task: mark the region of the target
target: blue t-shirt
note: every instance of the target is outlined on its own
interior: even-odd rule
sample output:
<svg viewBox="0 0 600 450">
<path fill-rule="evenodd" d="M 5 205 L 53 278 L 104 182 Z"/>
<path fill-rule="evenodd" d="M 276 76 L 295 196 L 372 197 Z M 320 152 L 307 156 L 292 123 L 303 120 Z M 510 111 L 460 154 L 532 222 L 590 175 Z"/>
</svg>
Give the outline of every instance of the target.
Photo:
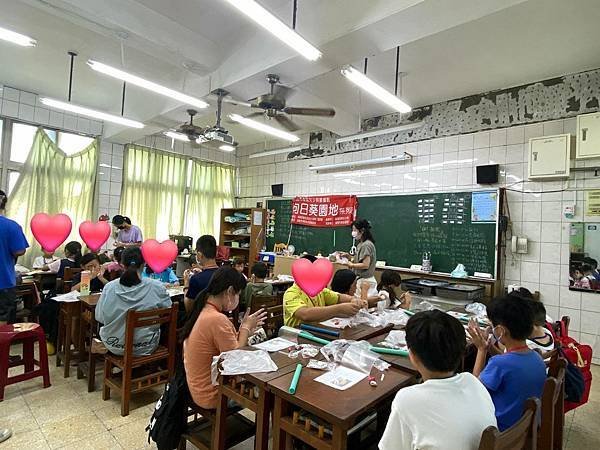
<svg viewBox="0 0 600 450">
<path fill-rule="evenodd" d="M 218 268 L 212 268 L 208 269 L 205 269 L 201 272 L 194 275 L 190 278 L 188 290 L 186 294 L 186 298 L 195 299 L 197 295 L 205 289 L 208 285 L 212 276 L 217 269 Z"/>
<path fill-rule="evenodd" d="M 142 274 L 142 278 L 149 278 L 157 280 L 163 283 L 173 284 L 179 281 L 177 276 L 173 270 L 169 267 L 163 271 L 159 273 L 148 273 L 145 268 Z"/>
<path fill-rule="evenodd" d="M 527 352 L 512 352 L 492 357 L 480 375 L 480 379 L 488 390 L 494 403 L 499 430 L 504 431 L 516 423 L 522 417 L 525 401 L 531 397 L 541 398 L 546 377 L 546 369 L 542 357 L 535 351 Z"/>
<path fill-rule="evenodd" d="M 15 253 L 25 250 L 29 247 L 28 243 L 19 224 L 12 220 L 0 215 L 0 289 L 6 289 L 16 287 L 15 264 Z"/>
</svg>

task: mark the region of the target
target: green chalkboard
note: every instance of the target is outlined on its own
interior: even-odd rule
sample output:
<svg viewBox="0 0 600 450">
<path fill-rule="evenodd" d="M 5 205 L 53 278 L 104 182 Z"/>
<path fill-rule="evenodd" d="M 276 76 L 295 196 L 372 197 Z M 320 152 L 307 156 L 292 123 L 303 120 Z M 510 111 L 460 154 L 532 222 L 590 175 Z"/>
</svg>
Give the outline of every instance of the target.
<svg viewBox="0 0 600 450">
<path fill-rule="evenodd" d="M 369 219 L 376 242 L 378 260 L 385 261 L 386 265 L 407 268 L 414 264 L 421 264 L 423 252 L 431 252 L 433 271 L 449 273 L 461 262 L 471 276 L 477 272 L 489 273 L 496 277 L 496 222 L 471 222 L 472 192 L 455 192 L 408 195 L 359 197 L 358 217 Z M 291 209 L 291 199 L 268 200 L 266 208 L 275 210 L 274 232 L 267 240 L 267 247 L 272 250 L 274 243 L 289 243 L 294 245 L 297 253 L 303 252 L 328 254 L 336 250 L 349 250 L 352 244 L 350 227 L 319 228 L 294 225 L 290 227 Z"/>
</svg>

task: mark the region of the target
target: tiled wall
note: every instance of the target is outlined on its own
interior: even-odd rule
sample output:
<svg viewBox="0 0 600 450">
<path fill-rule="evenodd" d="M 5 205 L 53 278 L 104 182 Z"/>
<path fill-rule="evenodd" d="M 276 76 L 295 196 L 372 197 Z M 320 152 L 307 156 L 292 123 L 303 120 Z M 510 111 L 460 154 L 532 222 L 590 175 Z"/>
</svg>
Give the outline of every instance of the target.
<svg viewBox="0 0 600 450">
<path fill-rule="evenodd" d="M 561 181 L 527 182 L 527 147 L 530 138 L 565 133 L 575 134 L 576 118 L 570 118 L 540 123 L 427 140 L 379 149 L 372 149 L 317 158 L 286 160 L 286 154 L 249 160 L 248 155 L 263 149 L 249 147 L 240 150 L 240 204 L 250 206 L 270 195 L 271 184 L 284 183 L 284 196 L 329 193 L 345 193 L 373 195 L 461 190 L 477 190 L 485 187 L 476 184 L 475 166 L 485 164 L 499 163 L 501 172 L 498 186 L 524 192 L 509 191 L 507 195 L 514 233 L 529 237 L 529 253 L 525 255 L 513 255 L 507 250 L 505 284 L 517 284 L 540 293 L 550 315 L 556 318 L 566 314 L 571 317 L 574 337 L 595 346 L 595 354 L 600 356 L 600 344 L 597 337 L 600 324 L 600 295 L 575 292 L 568 290 L 569 222 L 583 220 L 585 188 L 600 188 L 600 177 L 593 177 L 593 172 L 580 172 L 571 177 L 567 187 L 578 189 L 555 193 L 546 191 L 563 190 L 565 183 Z M 339 162 L 356 161 L 400 153 L 404 151 L 417 156 L 411 161 L 371 167 L 353 171 L 339 171 L 317 174 L 308 170 L 308 166 Z M 565 219 L 562 213 L 563 204 L 577 202 L 577 216 L 571 220 Z M 578 166 L 599 166 L 600 159 L 574 162 Z"/>
<path fill-rule="evenodd" d="M 91 135 L 100 136 L 103 131 L 103 125 L 102 121 L 94 120 L 81 116 L 51 109 L 39 102 L 39 95 L 6 86 L 0 86 L 0 115 L 21 120 L 32 124 L 41 125 L 68 131 L 83 133 Z"/>
</svg>

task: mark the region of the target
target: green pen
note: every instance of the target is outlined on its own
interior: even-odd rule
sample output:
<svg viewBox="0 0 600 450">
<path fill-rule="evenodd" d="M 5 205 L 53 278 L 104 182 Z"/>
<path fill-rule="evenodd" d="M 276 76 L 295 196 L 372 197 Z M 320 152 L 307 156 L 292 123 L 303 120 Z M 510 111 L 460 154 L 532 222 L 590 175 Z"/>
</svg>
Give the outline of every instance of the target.
<svg viewBox="0 0 600 450">
<path fill-rule="evenodd" d="M 296 367 L 296 369 L 289 388 L 289 393 L 291 394 L 295 394 L 299 380 L 303 366 L 299 362 Z"/>
</svg>

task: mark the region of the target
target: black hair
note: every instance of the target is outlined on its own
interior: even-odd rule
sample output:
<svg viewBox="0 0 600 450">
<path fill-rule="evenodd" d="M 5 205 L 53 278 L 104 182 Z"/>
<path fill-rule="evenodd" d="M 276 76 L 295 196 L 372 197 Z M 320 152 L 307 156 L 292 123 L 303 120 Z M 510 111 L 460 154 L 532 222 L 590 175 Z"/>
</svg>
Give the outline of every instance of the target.
<svg viewBox="0 0 600 450">
<path fill-rule="evenodd" d="M 585 257 L 584 256 L 583 261 L 585 264 L 589 264 L 594 270 L 597 269 L 598 265 L 598 263 L 596 259 L 589 257 Z"/>
<path fill-rule="evenodd" d="M 539 326 L 544 326 L 546 323 L 546 309 L 541 301 L 531 300 L 526 300 L 532 310 L 533 316 L 534 325 Z"/>
<path fill-rule="evenodd" d="M 377 287 L 378 291 L 386 287 L 394 286 L 397 287 L 401 286 L 402 279 L 400 273 L 394 270 L 386 269 L 381 274 L 380 282 Z"/>
<path fill-rule="evenodd" d="M 419 358 L 422 363 L 428 370 L 436 372 L 445 372 L 456 371 L 459 367 L 466 349 L 466 336 L 463 326 L 458 319 L 438 310 L 420 312 L 410 317 L 405 328 L 407 345 L 410 351 Z"/>
<path fill-rule="evenodd" d="M 233 266 L 241 265 L 245 265 L 245 259 L 241 257 L 234 257 L 232 263 Z"/>
<path fill-rule="evenodd" d="M 112 224 L 116 226 L 119 226 L 124 224 L 125 223 L 131 225 L 131 220 L 129 217 L 121 215 L 115 215 L 112 219 Z"/>
<path fill-rule="evenodd" d="M 77 268 L 81 266 L 82 250 L 82 246 L 79 242 L 75 241 L 71 241 L 66 244 L 64 248 L 65 254 L 68 252 L 69 256 L 73 257 L 74 260 Z"/>
<path fill-rule="evenodd" d="M 138 271 L 145 263 L 140 247 L 129 247 L 124 250 L 121 257 L 121 263 L 125 269 L 124 273 L 120 276 L 120 284 L 129 287 L 139 284 L 141 281 Z"/>
<path fill-rule="evenodd" d="M 83 265 L 84 266 L 92 261 L 96 260 L 100 262 L 98 254 L 96 253 L 90 252 L 92 253 L 87 253 L 81 257 L 80 261 L 80 265 L 83 269 Z"/>
<path fill-rule="evenodd" d="M 216 250 L 217 246 L 215 238 L 211 235 L 204 235 L 197 239 L 196 247 L 196 251 L 202 253 L 203 256 L 208 259 L 216 259 Z"/>
<path fill-rule="evenodd" d="M 350 288 L 357 278 L 357 276 L 352 270 L 348 269 L 341 269 L 336 271 L 331 282 L 331 290 L 332 290 L 338 293 L 345 294 L 349 292 Z"/>
<path fill-rule="evenodd" d="M 370 240 L 373 243 L 375 243 L 375 240 L 371 232 L 371 225 L 369 221 L 365 219 L 356 219 L 352 224 L 352 226 L 359 230 L 362 234 L 362 241 Z"/>
<path fill-rule="evenodd" d="M 0 190 L 0 210 L 4 210 L 6 207 L 7 202 L 8 198 L 6 193 L 4 191 Z"/>
<path fill-rule="evenodd" d="M 534 319 L 534 314 L 529 304 L 529 300 L 509 295 L 503 298 L 496 298 L 491 301 L 487 307 L 487 314 L 494 327 L 498 325 L 504 326 L 509 332 L 512 338 L 516 340 L 526 340 L 531 334 L 533 329 Z"/>
<path fill-rule="evenodd" d="M 309 260 L 312 264 L 313 263 L 318 259 L 313 255 L 309 254 L 305 254 L 300 258 L 305 259 Z"/>
<path fill-rule="evenodd" d="M 148 274 L 153 274 L 154 272 L 154 271 L 149 265 L 145 265 L 144 270 L 145 273 Z"/>
<path fill-rule="evenodd" d="M 580 270 L 583 274 L 586 272 L 591 272 L 592 270 L 592 266 L 589 264 L 585 263 L 580 266 Z"/>
<path fill-rule="evenodd" d="M 519 287 L 519 289 L 511 291 L 508 295 L 509 296 L 521 299 L 533 300 L 533 294 L 528 289 L 523 287 Z"/>
<path fill-rule="evenodd" d="M 121 260 L 122 254 L 125 249 L 125 247 L 121 246 L 117 247 L 116 247 L 113 252 L 113 256 L 116 261 L 121 262 Z"/>
<path fill-rule="evenodd" d="M 209 296 L 215 296 L 220 294 L 232 287 L 235 293 L 239 293 L 246 287 L 246 280 L 243 275 L 231 267 L 227 266 L 223 266 L 216 270 L 213 274 L 206 288 L 198 294 L 194 301 L 192 309 L 180 333 L 180 337 L 181 341 L 185 340 L 190 334 L 201 312 L 204 307 Z"/>
<path fill-rule="evenodd" d="M 268 269 L 267 265 L 261 262 L 257 262 L 252 266 L 251 273 L 252 274 L 259 278 L 263 279 L 267 277 L 268 273 Z"/>
</svg>

